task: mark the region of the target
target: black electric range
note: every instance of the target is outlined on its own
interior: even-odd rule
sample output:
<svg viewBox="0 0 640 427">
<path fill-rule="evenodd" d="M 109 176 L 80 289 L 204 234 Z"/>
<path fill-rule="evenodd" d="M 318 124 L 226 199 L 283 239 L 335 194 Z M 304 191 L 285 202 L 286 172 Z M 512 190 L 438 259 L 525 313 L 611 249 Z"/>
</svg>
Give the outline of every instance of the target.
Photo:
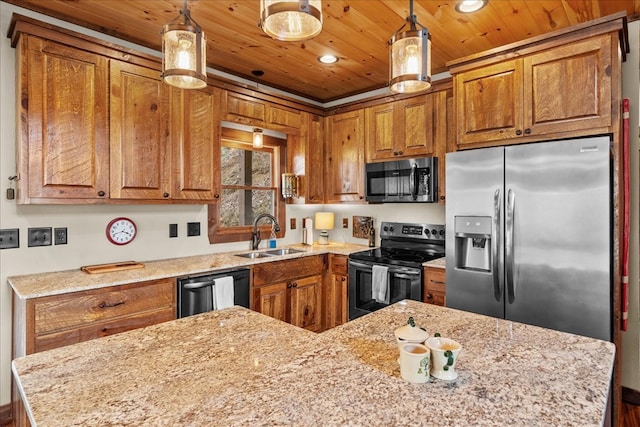
<svg viewBox="0 0 640 427">
<path fill-rule="evenodd" d="M 386 222 L 382 222 L 380 228 L 381 246 L 370 250 L 353 253 L 348 257 L 352 259 L 380 264 L 395 265 L 418 268 L 425 262 L 445 256 L 445 225 Z"/>
</svg>

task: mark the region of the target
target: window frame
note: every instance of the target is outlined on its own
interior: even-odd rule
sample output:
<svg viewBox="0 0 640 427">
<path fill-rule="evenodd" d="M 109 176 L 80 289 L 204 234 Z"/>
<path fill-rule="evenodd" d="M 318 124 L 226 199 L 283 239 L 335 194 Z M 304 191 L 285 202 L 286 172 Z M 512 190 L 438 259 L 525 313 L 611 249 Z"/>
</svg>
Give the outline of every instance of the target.
<svg viewBox="0 0 640 427">
<path fill-rule="evenodd" d="M 286 139 L 263 135 L 263 143 L 267 150 L 273 150 L 273 186 L 264 188 L 275 188 L 274 207 L 274 214 L 280 226 L 280 231 L 276 233 L 276 238 L 284 238 L 286 231 L 286 202 L 282 195 L 281 188 L 281 173 L 286 169 Z M 253 226 L 220 227 L 218 220 L 221 209 L 221 203 L 208 204 L 208 235 L 210 244 L 244 241 L 250 242 L 252 238 Z M 251 132 L 222 127 L 220 145 L 217 155 L 221 156 L 223 141 L 229 145 L 239 147 L 246 144 L 251 144 L 253 136 Z M 258 228 L 262 237 L 270 232 L 272 227 L 270 222 L 261 222 Z M 217 171 L 219 176 L 220 190 L 222 190 L 221 171 Z"/>
</svg>

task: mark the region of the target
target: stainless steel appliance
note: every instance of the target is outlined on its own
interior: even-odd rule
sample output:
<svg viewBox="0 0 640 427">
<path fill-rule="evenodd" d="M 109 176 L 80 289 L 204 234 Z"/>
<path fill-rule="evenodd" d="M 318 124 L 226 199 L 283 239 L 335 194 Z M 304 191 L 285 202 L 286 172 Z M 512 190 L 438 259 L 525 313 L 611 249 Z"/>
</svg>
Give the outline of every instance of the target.
<svg viewBox="0 0 640 427">
<path fill-rule="evenodd" d="M 369 250 L 349 254 L 349 321 L 404 299 L 423 300 L 422 266 L 424 262 L 445 256 L 445 225 L 419 224 L 388 222 L 382 222 L 380 227 L 381 247 Z"/>
<path fill-rule="evenodd" d="M 612 334 L 612 224 L 610 139 L 607 135 L 576 140 L 560 141 L 463 151 L 447 154 L 446 260 L 447 306 L 460 309 L 611 341 Z"/>
<path fill-rule="evenodd" d="M 366 200 L 373 203 L 396 202 L 432 202 L 437 201 L 437 158 L 429 157 L 385 162 L 369 163 L 365 164 L 365 186 Z"/>
<path fill-rule="evenodd" d="M 196 314 L 216 310 L 215 291 L 216 281 L 230 276 L 233 280 L 233 295 L 234 305 L 238 305 L 249 308 L 249 302 L 250 296 L 249 292 L 250 274 L 250 270 L 246 269 L 225 271 L 202 275 L 184 277 L 178 279 L 177 288 L 177 317 L 180 318 Z"/>
</svg>

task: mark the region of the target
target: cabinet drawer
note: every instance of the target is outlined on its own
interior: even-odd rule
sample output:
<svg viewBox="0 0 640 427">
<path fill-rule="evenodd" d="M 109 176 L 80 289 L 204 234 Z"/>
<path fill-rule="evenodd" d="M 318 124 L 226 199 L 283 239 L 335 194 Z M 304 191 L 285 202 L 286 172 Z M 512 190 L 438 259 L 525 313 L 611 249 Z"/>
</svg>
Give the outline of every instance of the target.
<svg viewBox="0 0 640 427">
<path fill-rule="evenodd" d="M 172 278 L 129 285 L 116 286 L 94 290 L 77 292 L 58 296 L 45 297 L 34 302 L 35 326 L 35 335 L 41 335 L 67 329 L 83 327 L 95 322 L 103 322 L 114 319 L 162 309 L 175 310 L 176 283 Z"/>
<path fill-rule="evenodd" d="M 284 260 L 260 264 L 253 266 L 253 286 L 260 286 L 272 282 L 287 281 L 296 278 L 304 277 L 323 273 L 325 261 L 325 256 L 321 255 L 316 256 L 309 256 L 288 260 Z"/>
<path fill-rule="evenodd" d="M 332 274 L 341 274 L 346 275 L 348 270 L 348 257 L 341 255 L 330 255 L 330 270 Z"/>
<path fill-rule="evenodd" d="M 424 269 L 425 283 L 426 288 L 432 291 L 446 293 L 446 270 L 442 268 L 430 268 L 428 267 Z"/>
<path fill-rule="evenodd" d="M 171 307 L 162 310 L 143 313 L 138 315 L 128 316 L 105 322 L 92 322 L 88 326 L 75 328 L 36 336 L 35 341 L 35 352 L 43 351 L 111 335 L 175 319 L 175 309 Z"/>
</svg>

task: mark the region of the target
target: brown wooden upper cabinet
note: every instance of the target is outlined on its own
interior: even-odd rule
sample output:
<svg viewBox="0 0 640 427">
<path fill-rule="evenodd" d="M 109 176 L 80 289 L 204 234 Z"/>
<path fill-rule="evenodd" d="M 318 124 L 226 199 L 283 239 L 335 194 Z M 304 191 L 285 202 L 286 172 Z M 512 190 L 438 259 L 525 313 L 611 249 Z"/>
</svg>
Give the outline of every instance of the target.
<svg viewBox="0 0 640 427">
<path fill-rule="evenodd" d="M 325 143 L 326 155 L 325 185 L 326 203 L 354 202 L 365 202 L 364 187 L 364 142 L 365 130 L 364 109 L 327 116 L 326 121 Z"/>
<path fill-rule="evenodd" d="M 275 104 L 248 95 L 227 91 L 223 91 L 221 101 L 222 116 L 224 120 L 236 123 L 279 131 L 286 133 L 299 134 L 303 121 L 302 112 L 293 108 Z"/>
<path fill-rule="evenodd" d="M 17 77 L 20 93 L 19 114 L 21 118 L 17 156 L 18 187 L 17 196 L 18 203 L 68 204 L 141 202 L 146 203 L 216 203 L 219 196 L 219 146 L 220 89 L 210 87 L 197 91 L 179 90 L 161 82 L 159 64 L 143 60 L 149 67 L 113 59 L 117 54 L 85 40 L 77 40 L 79 47 L 70 46 L 68 36 L 60 36 L 60 40 L 49 40 L 17 30 L 16 42 L 18 69 Z M 101 50 L 94 54 L 91 49 Z"/>
<path fill-rule="evenodd" d="M 483 60 L 474 59 L 470 62 L 456 61 L 450 68 L 454 81 L 454 94 L 456 114 L 458 148 L 495 145 L 565 137 L 577 136 L 609 131 L 612 124 L 612 85 L 618 82 L 619 67 L 617 31 L 602 34 L 584 36 L 571 35 L 541 44 L 523 47 L 521 52 L 509 55 L 493 53 Z"/>
<path fill-rule="evenodd" d="M 366 135 L 367 144 L 366 161 L 370 162 L 428 156 L 434 155 L 437 144 L 445 144 L 445 135 L 439 127 L 446 127 L 446 101 L 441 92 L 435 92 L 393 102 L 370 107 L 366 109 Z"/>
<path fill-rule="evenodd" d="M 37 37 L 25 36 L 19 39 L 16 47 L 19 58 L 17 76 L 20 101 L 18 106 L 19 130 L 17 151 L 17 170 L 19 178 L 17 188 L 17 199 L 19 203 L 81 203 L 85 200 L 98 202 L 109 198 L 109 158 L 108 107 L 109 61 L 100 55 Z"/>
<path fill-rule="evenodd" d="M 295 174 L 298 178 L 298 197 L 288 198 L 286 203 L 299 204 L 311 204 L 324 203 L 324 155 L 323 130 L 324 118 L 318 115 L 303 112 L 300 135 L 287 135 L 287 171 Z"/>
</svg>

